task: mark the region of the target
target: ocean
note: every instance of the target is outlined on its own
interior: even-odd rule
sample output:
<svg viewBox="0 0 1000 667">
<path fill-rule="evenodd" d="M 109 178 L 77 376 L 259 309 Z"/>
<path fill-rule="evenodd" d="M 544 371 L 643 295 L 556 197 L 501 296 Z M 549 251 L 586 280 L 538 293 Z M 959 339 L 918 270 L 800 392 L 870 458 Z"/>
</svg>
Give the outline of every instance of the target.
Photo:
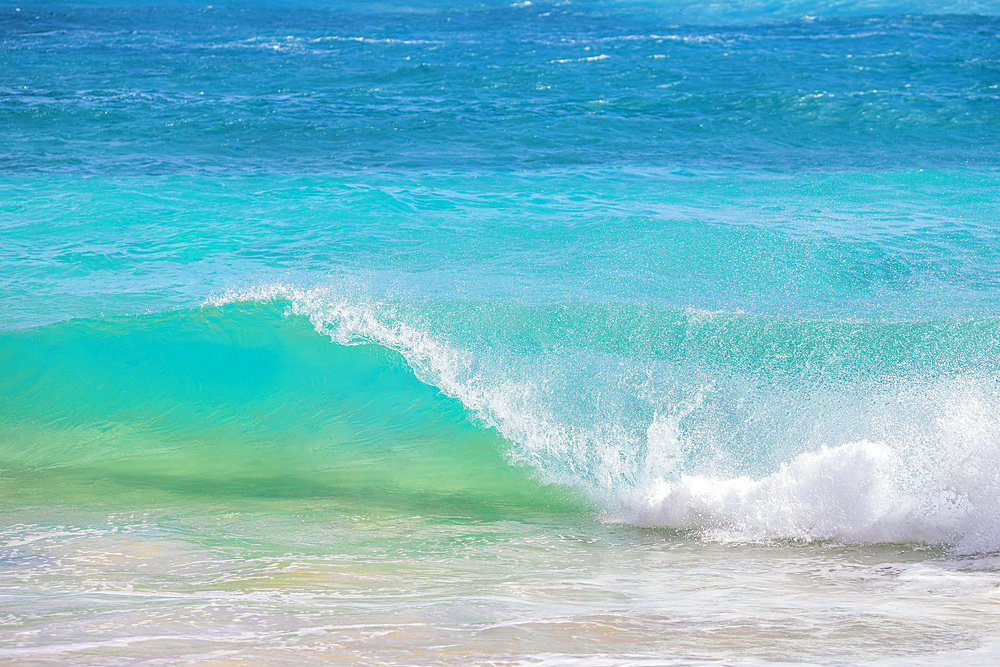
<svg viewBox="0 0 1000 667">
<path fill-rule="evenodd" d="M 523 0 L 5 0 L 0 7 L 0 661 L 29 664 L 858 665 L 998 664 L 1000 657 L 1000 5 L 993 1 L 855 0 Z"/>
</svg>

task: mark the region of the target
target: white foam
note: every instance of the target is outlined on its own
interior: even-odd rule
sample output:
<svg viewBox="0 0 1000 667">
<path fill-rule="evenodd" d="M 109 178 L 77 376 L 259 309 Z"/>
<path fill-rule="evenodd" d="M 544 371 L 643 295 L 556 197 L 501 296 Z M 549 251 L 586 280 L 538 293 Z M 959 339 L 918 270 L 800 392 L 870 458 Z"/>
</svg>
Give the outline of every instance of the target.
<svg viewBox="0 0 1000 667">
<path fill-rule="evenodd" d="M 585 57 L 561 59 L 556 59 L 549 62 L 557 64 L 561 64 L 583 62 L 595 62 L 609 59 L 611 57 L 607 54 L 600 54 L 598 55 Z"/>
<path fill-rule="evenodd" d="M 658 479 L 623 499 L 624 518 L 639 523 L 701 530 L 715 537 L 737 539 L 796 538 L 803 539 L 842 539 L 854 541 L 879 542 L 913 539 L 912 529 L 905 529 L 916 501 L 899 492 L 892 481 L 898 465 L 897 456 L 882 443 L 858 442 L 801 454 L 774 473 L 759 479 L 744 477 L 718 479 L 705 476 L 684 474 L 675 483 Z"/>
<path fill-rule="evenodd" d="M 756 478 L 745 476 L 731 477 L 684 473 L 672 477 L 679 454 L 685 445 L 673 421 L 650 425 L 650 440 L 675 455 L 666 455 L 656 447 L 649 448 L 655 459 L 646 469 L 661 471 L 659 476 L 648 475 L 639 487 L 610 503 L 609 517 L 631 523 L 697 530 L 709 538 L 727 540 L 831 540 L 843 542 L 923 542 L 950 546 L 959 553 L 982 553 L 1000 551 L 1000 475 L 998 469 L 1000 450 L 995 428 L 995 402 L 986 404 L 980 396 L 945 401 L 938 407 L 947 415 L 936 419 L 937 431 L 912 441 L 913 433 L 904 433 L 894 442 L 862 440 L 799 454 L 771 474 Z"/>
<path fill-rule="evenodd" d="M 912 395 L 903 398 L 919 410 L 938 412 L 927 431 L 912 430 L 883 441 L 861 440 L 799 454 L 772 473 L 757 478 L 714 476 L 687 472 L 672 476 L 674 461 L 653 447 L 649 448 L 656 460 L 647 469 L 660 471 L 660 475 L 647 475 L 639 487 L 623 495 L 609 514 L 618 521 L 699 531 L 710 538 L 730 540 L 796 539 L 853 542 L 926 542 L 951 546 L 963 554 L 1000 551 L 1000 439 L 996 388 L 953 378 L 934 390 L 926 386 L 922 405 Z M 674 451 L 685 445 L 673 422 L 661 422 L 650 426 L 650 441 Z"/>
</svg>

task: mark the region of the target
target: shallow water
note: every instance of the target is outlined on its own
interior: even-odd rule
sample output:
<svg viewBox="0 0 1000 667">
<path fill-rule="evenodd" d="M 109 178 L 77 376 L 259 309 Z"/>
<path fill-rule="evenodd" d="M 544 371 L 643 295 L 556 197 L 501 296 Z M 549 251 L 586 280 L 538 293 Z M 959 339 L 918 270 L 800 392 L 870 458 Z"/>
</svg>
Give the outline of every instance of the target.
<svg viewBox="0 0 1000 667">
<path fill-rule="evenodd" d="M 939 550 L 894 546 L 845 547 L 828 544 L 720 544 L 681 534 L 604 524 L 579 518 L 521 517 L 486 519 L 474 516 L 408 515 L 360 501 L 265 499 L 241 503 L 238 512 L 227 502 L 164 498 L 153 504 L 137 503 L 133 494 L 127 514 L 47 508 L 40 519 L 64 524 L 42 526 L 34 509 L 18 509 L 4 536 L 9 549 L 4 584 L 7 612 L 5 658 L 47 658 L 77 662 L 168 658 L 180 662 L 226 662 L 235 658 L 284 662 L 298 661 L 540 664 L 573 662 L 646 664 L 717 662 L 752 665 L 759 662 L 913 664 L 949 659 L 977 665 L 993 662 L 998 578 L 993 562 L 949 558 Z"/>
</svg>

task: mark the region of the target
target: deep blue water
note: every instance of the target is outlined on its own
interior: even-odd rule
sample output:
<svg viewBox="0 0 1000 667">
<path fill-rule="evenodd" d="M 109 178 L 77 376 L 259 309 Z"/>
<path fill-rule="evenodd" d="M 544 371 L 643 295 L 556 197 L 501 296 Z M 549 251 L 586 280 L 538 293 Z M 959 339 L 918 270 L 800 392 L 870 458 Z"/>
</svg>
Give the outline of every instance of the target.
<svg viewBox="0 0 1000 667">
<path fill-rule="evenodd" d="M 990 15 L 950 13 L 962 8 L 912 4 L 763 7 L 749 3 L 728 7 L 641 2 L 435 3 L 220 3 L 32 3 L 0 10 L 3 130 L 0 136 L 0 168 L 9 173 L 135 174 L 172 173 L 282 174 L 341 171 L 592 169 L 596 167 L 663 167 L 698 170 L 743 169 L 795 172 L 992 169 L 996 167 L 998 18 Z"/>
</svg>

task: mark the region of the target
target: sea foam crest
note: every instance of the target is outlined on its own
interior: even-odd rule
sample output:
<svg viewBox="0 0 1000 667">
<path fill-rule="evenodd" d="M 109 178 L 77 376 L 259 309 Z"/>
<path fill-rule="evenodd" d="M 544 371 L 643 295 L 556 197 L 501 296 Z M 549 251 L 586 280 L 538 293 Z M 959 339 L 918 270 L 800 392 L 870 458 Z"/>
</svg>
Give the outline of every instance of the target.
<svg viewBox="0 0 1000 667">
<path fill-rule="evenodd" d="M 623 499 L 624 517 L 641 524 L 700 529 L 721 538 L 752 536 L 756 538 L 826 538 L 876 542 L 912 539 L 916 535 L 909 528 L 916 500 L 899 492 L 893 481 L 899 462 L 894 452 L 885 444 L 863 441 L 801 454 L 772 474 L 757 480 L 744 476 L 727 479 L 717 479 L 702 475 L 683 474 L 676 483 L 658 479 Z"/>
<path fill-rule="evenodd" d="M 774 472 L 758 479 L 747 476 L 723 477 L 686 471 L 675 477 L 669 476 L 675 458 L 651 448 L 657 459 L 643 483 L 620 497 L 611 518 L 628 523 L 695 530 L 719 540 L 817 539 L 852 542 L 924 542 L 948 545 L 963 553 L 994 552 L 1000 548 L 1000 464 L 1000 442 L 997 435 L 997 398 L 963 388 L 942 402 L 934 433 L 919 441 L 891 442 L 863 440 L 801 453 Z M 651 425 L 650 439 L 669 451 L 683 447 L 683 439 L 672 422 Z M 652 474 L 653 469 L 668 473 L 664 476 Z"/>
<path fill-rule="evenodd" d="M 725 475 L 691 466 L 690 452 L 698 447 L 680 425 L 686 417 L 703 408 L 700 391 L 668 413 L 657 413 L 645 429 L 642 443 L 630 437 L 620 425 L 610 425 L 600 433 L 586 433 L 557 419 L 546 406 L 546 388 L 535 379 L 496 377 L 477 369 L 475 356 L 404 320 L 391 305 L 369 302 L 323 288 L 301 288 L 280 284 L 224 294 L 212 300 L 214 306 L 237 301 L 285 300 L 291 313 L 309 318 L 316 330 L 340 344 L 376 343 L 402 353 L 418 377 L 456 398 L 514 445 L 507 457 L 534 466 L 545 481 L 581 486 L 604 510 L 606 519 L 640 525 L 696 530 L 709 539 L 752 541 L 781 539 L 859 542 L 926 542 L 952 546 L 961 553 L 1000 551 L 1000 399 L 997 384 L 954 381 L 933 389 L 922 387 L 923 403 L 912 399 L 913 410 L 934 411 L 929 432 L 819 446 L 794 456 L 772 473 L 759 476 Z M 635 474 L 622 476 L 621 469 L 636 465 Z"/>
</svg>

